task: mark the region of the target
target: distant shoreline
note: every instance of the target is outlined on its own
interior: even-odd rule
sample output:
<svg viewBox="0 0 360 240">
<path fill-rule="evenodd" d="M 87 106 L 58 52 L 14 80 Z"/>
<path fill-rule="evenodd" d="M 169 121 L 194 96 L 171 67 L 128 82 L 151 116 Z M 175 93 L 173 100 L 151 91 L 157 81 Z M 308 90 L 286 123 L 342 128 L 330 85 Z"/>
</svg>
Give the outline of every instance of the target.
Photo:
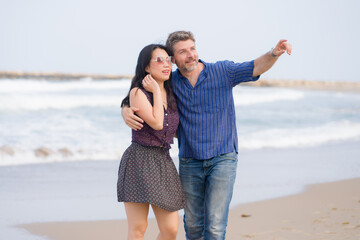
<svg viewBox="0 0 360 240">
<path fill-rule="evenodd" d="M 325 81 L 297 80 L 290 80 L 268 79 L 260 79 L 259 81 L 253 82 L 242 83 L 241 86 L 268 87 L 276 87 L 291 88 L 313 90 L 323 90 L 332 91 L 349 92 L 353 92 L 360 93 L 360 82 L 347 82 Z M 50 72 L 46 73 L 42 72 L 31 72 L 9 71 L 0 71 L 0 79 L 28 79 L 51 80 L 57 81 L 66 80 L 80 80 L 84 79 L 103 80 L 113 80 L 128 79 L 132 79 L 132 75 L 89 74 L 67 73 Z"/>
<path fill-rule="evenodd" d="M 47 72 L 48 73 L 42 72 L 30 72 L 10 71 L 0 71 L 0 79 L 29 79 L 52 80 L 79 80 L 89 78 L 96 80 L 113 80 L 126 79 L 130 79 L 133 77 L 130 75 L 122 75 L 100 74 L 89 74 L 69 73 Z"/>
<path fill-rule="evenodd" d="M 309 90 L 319 90 L 330 91 L 349 92 L 360 93 L 360 82 L 344 82 L 322 81 L 298 80 L 287 80 L 265 79 L 260 79 L 259 81 L 242 83 L 241 85 L 245 86 L 264 87 L 272 87 L 291 88 Z"/>
</svg>

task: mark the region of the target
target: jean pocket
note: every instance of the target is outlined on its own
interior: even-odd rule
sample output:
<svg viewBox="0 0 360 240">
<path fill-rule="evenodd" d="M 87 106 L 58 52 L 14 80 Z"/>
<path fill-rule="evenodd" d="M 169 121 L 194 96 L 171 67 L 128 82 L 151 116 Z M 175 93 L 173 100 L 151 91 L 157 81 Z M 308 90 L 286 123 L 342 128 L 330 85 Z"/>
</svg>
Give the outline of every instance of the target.
<svg viewBox="0 0 360 240">
<path fill-rule="evenodd" d="M 181 163 L 185 164 L 189 162 L 192 158 L 179 158 L 180 163 Z"/>
<path fill-rule="evenodd" d="M 236 159 L 237 158 L 237 154 L 234 150 L 233 152 L 222 154 L 219 155 L 220 158 L 229 158 L 230 159 L 231 158 Z"/>
<path fill-rule="evenodd" d="M 232 164 L 236 164 L 238 161 L 238 155 L 234 150 L 234 152 L 223 154 L 222 154 L 215 158 L 218 159 L 215 161 L 219 161 L 225 163 Z"/>
</svg>

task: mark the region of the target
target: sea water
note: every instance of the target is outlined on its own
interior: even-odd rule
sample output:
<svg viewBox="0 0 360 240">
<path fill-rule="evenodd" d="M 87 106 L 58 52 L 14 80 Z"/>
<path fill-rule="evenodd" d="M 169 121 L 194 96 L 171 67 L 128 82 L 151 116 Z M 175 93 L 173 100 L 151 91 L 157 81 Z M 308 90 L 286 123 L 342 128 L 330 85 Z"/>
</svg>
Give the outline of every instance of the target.
<svg viewBox="0 0 360 240">
<path fill-rule="evenodd" d="M 131 131 L 121 118 L 121 101 L 129 91 L 130 81 L 125 79 L 114 81 L 84 79 L 79 81 L 0 80 L 0 239 L 44 239 L 30 234 L 13 227 L 19 224 L 38 222 L 79 221 L 118 219 L 126 219 L 124 207 L 117 202 L 116 195 L 117 172 L 119 161 L 124 151 L 130 145 Z M 359 147 L 360 133 L 360 94 L 329 91 L 317 91 L 280 88 L 262 88 L 248 87 L 239 85 L 233 89 L 237 121 L 237 130 L 239 141 L 239 159 L 233 197 L 231 207 L 240 204 L 278 197 L 301 192 L 306 185 L 311 184 L 360 177 Z M 171 150 L 176 167 L 178 166 L 176 138 Z M 155 216 L 150 212 L 150 218 Z"/>
<path fill-rule="evenodd" d="M 98 80 L 85 79 L 78 81 L 13 80 L 0 80 L 0 166 L 9 165 L 73 161 L 94 160 L 100 161 L 120 159 L 123 152 L 130 143 L 131 131 L 122 120 L 120 107 L 121 101 L 129 91 L 130 80 Z M 360 94 L 320 91 L 310 91 L 279 88 L 261 88 L 238 86 L 233 89 L 237 120 L 237 127 L 240 150 L 272 148 L 281 148 L 314 146 L 338 141 L 355 140 L 360 139 Z M 176 139 L 171 151 L 173 158 L 178 155 Z"/>
</svg>

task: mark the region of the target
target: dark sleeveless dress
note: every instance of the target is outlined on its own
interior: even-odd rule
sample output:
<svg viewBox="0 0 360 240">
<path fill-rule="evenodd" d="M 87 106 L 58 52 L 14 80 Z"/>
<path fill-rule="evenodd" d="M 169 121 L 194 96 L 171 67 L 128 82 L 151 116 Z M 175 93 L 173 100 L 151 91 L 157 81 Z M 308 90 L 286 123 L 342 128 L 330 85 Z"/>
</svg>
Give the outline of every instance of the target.
<svg viewBox="0 0 360 240">
<path fill-rule="evenodd" d="M 168 211 L 174 211 L 179 210 L 185 207 L 185 197 L 177 170 L 169 154 L 170 145 L 173 141 L 174 136 L 179 123 L 177 108 L 172 109 L 169 106 L 167 110 L 164 109 L 164 125 L 162 130 L 154 130 L 149 125 L 144 122 L 142 130 L 132 131 L 132 143 L 123 154 L 120 164 L 118 173 L 117 192 L 118 201 L 121 202 L 147 203 L 152 204 Z M 144 92 L 151 104 L 153 104 L 152 94 L 142 89 L 139 89 Z M 173 96 L 168 96 L 168 102 L 172 101 L 176 102 Z"/>
</svg>

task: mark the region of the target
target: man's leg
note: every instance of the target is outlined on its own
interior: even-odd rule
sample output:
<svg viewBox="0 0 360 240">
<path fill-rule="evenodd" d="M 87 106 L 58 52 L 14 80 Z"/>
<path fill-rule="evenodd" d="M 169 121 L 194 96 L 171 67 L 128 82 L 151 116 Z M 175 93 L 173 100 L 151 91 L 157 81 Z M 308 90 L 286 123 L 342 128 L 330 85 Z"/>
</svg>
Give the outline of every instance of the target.
<svg viewBox="0 0 360 240">
<path fill-rule="evenodd" d="M 179 173 L 186 199 L 186 206 L 184 210 L 184 226 L 186 234 L 186 239 L 191 240 L 200 240 L 204 239 L 204 230 L 205 222 L 204 220 L 205 204 L 204 196 L 205 192 L 205 180 L 203 166 L 203 162 L 195 159 L 189 158 L 181 158 L 179 162 Z"/>
<path fill-rule="evenodd" d="M 206 203 L 205 210 L 205 240 L 215 240 L 225 239 L 226 228 L 228 219 L 229 207 L 232 196 L 236 174 L 237 160 L 237 152 L 224 154 L 205 161 L 203 166 L 206 167 L 206 188 L 205 199 Z"/>
</svg>

